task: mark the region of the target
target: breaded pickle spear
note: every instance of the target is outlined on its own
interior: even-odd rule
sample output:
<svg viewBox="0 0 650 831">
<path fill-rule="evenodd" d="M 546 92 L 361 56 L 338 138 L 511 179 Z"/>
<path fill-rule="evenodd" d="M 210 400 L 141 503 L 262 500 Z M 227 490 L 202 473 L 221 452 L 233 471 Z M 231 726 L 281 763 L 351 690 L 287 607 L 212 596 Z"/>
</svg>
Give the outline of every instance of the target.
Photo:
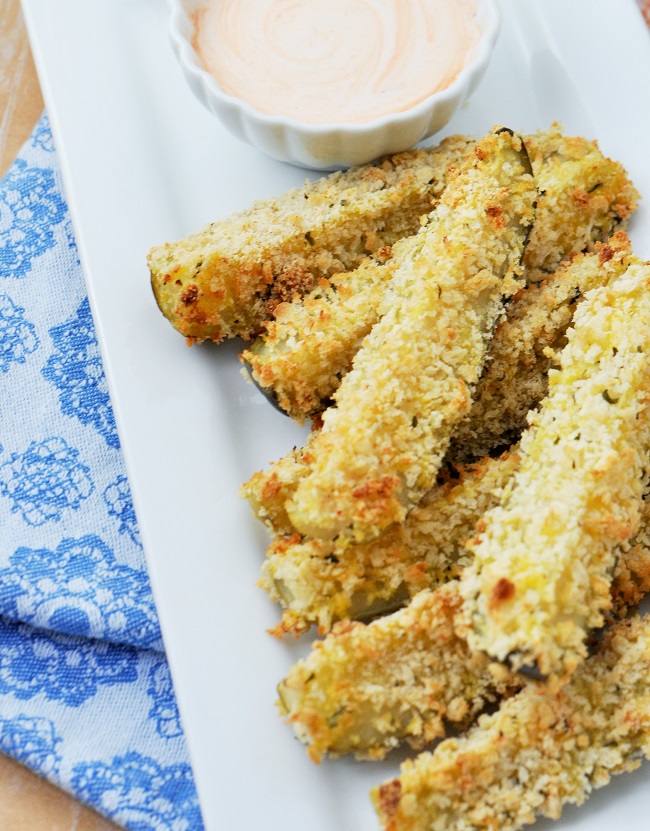
<svg viewBox="0 0 650 831">
<path fill-rule="evenodd" d="M 633 259 L 630 241 L 624 231 L 616 232 L 606 243 L 597 243 L 593 253 L 576 255 L 543 282 L 534 284 L 523 290 L 508 305 L 505 318 L 498 324 L 490 351 L 490 358 L 478 383 L 469 413 L 454 433 L 447 458 L 459 462 L 482 457 L 500 443 L 507 446 L 518 439 L 525 425 L 528 412 L 544 398 L 548 389 L 548 373 L 552 360 L 552 353 L 566 345 L 565 334 L 579 302 L 587 291 L 603 285 L 622 274 Z"/>
<path fill-rule="evenodd" d="M 597 244 L 595 253 L 575 256 L 571 263 L 562 267 L 545 282 L 527 288 L 518 293 L 506 307 L 506 317 L 497 325 L 490 349 L 490 358 L 477 385 L 469 414 L 456 429 L 446 459 L 452 464 L 465 459 L 479 458 L 500 446 L 508 446 L 517 439 L 526 422 L 526 415 L 546 394 L 548 386 L 547 373 L 551 359 L 545 349 L 564 345 L 564 335 L 578 301 L 586 291 L 606 282 L 624 271 L 632 256 L 629 239 L 624 232 L 618 232 L 604 244 Z M 275 534 L 293 535 L 295 530 L 286 514 L 285 503 L 293 494 L 299 482 L 309 471 L 312 458 L 311 449 L 312 435 L 304 448 L 294 450 L 265 470 L 255 473 L 241 488 L 241 495 L 248 500 L 255 514 Z"/>
<path fill-rule="evenodd" d="M 276 522 L 274 530 L 285 535 L 269 545 L 261 585 L 286 609 L 275 634 L 304 631 L 314 622 L 322 633 L 328 631 L 334 621 L 347 618 L 361 619 L 398 608 L 417 592 L 456 576 L 469 559 L 460 545 L 474 533 L 477 520 L 497 503 L 502 490 L 516 466 L 518 458 L 506 453 L 501 459 L 485 458 L 473 465 L 449 467 L 453 477 L 434 487 L 405 519 L 376 540 L 361 545 L 340 545 L 336 542 L 304 538 L 295 533 L 281 505 L 309 469 L 309 442 L 306 448 L 294 452 L 270 474 L 256 474 L 260 482 L 266 482 L 266 491 L 258 489 L 258 480 L 247 483 L 257 514 L 264 505 L 267 518 L 272 512 Z M 446 460 L 472 456 L 482 449 L 487 454 L 495 445 L 519 434 L 529 409 L 540 401 L 547 390 L 547 371 L 552 358 L 544 351 L 564 344 L 564 335 L 580 297 L 589 290 L 616 278 L 623 273 L 633 257 L 628 237 L 621 231 L 591 254 L 579 255 L 547 281 L 524 290 L 508 305 L 508 317 L 496 330 L 492 348 L 492 358 L 479 382 L 471 411 L 452 441 Z M 295 454 L 300 453 L 300 464 L 295 463 Z"/>
<path fill-rule="evenodd" d="M 353 752 L 358 758 L 380 758 L 405 739 L 415 749 L 445 734 L 447 726 L 466 727 L 487 703 L 522 686 L 527 680 L 498 664 L 491 664 L 487 656 L 469 651 L 461 618 L 462 601 L 456 580 L 431 591 L 422 591 L 402 610 L 368 624 L 340 622 L 324 640 L 316 643 L 309 656 L 295 665 L 279 686 L 281 712 L 307 747 L 310 757 L 318 762 L 326 752 L 335 756 Z M 613 581 L 611 619 L 619 619 L 650 590 L 650 549 L 646 540 L 650 519 L 650 508 L 645 508 L 643 539 L 624 549 Z"/>
<path fill-rule="evenodd" d="M 597 654 L 583 664 L 565 687 L 555 692 L 541 685 L 530 685 L 502 704 L 496 714 L 485 716 L 463 737 L 444 741 L 431 753 L 424 753 L 402 765 L 400 776 L 374 789 L 371 795 L 385 831 L 497 831 L 516 831 L 541 816 L 558 819 L 565 804 L 582 804 L 594 788 L 605 786 L 613 775 L 638 768 L 643 757 L 650 759 L 650 618 L 637 618 L 617 624 L 607 635 Z"/>
<path fill-rule="evenodd" d="M 375 163 L 333 174 L 282 195 L 253 205 L 250 209 L 214 223 L 184 239 L 152 248 L 148 257 L 152 286 L 160 310 L 178 331 L 192 341 L 219 340 L 235 336 L 251 339 L 279 303 L 311 290 L 320 278 L 357 267 L 368 255 L 418 230 L 420 217 L 430 211 L 443 186 L 449 168 L 461 156 L 470 139 L 451 137 L 432 150 L 415 150 L 384 158 Z"/>
<path fill-rule="evenodd" d="M 268 549 L 261 584 L 274 600 L 279 600 L 285 609 L 281 624 L 274 630 L 275 634 L 300 633 L 316 622 L 320 633 L 328 632 L 335 620 L 362 619 L 393 611 L 403 605 L 420 590 L 433 587 L 458 576 L 463 567 L 469 563 L 471 555 L 461 544 L 474 533 L 478 521 L 487 510 L 498 504 L 502 489 L 518 465 L 519 459 L 516 452 L 507 452 L 495 459 L 488 457 L 473 465 L 443 472 L 445 481 L 433 488 L 403 522 L 393 526 L 379 538 L 365 544 L 338 547 L 330 541 L 300 538 L 298 534 L 275 540 Z"/>
<path fill-rule="evenodd" d="M 458 581 L 451 581 L 436 589 L 421 591 L 405 608 L 369 624 L 341 622 L 321 641 L 316 643 L 308 657 L 294 665 L 279 687 L 281 711 L 307 746 L 310 757 L 318 762 L 326 752 L 335 755 L 354 753 L 360 758 L 381 758 L 404 739 L 417 749 L 434 738 L 444 736 L 447 725 L 464 728 L 484 705 L 521 686 L 526 680 L 500 664 L 492 664 L 486 655 L 469 650 Z M 622 545 L 611 588 L 611 606 L 608 612 L 608 623 L 622 618 L 650 591 L 650 502 L 645 498 L 640 532 Z"/>
<path fill-rule="evenodd" d="M 351 365 L 364 337 L 368 334 L 380 316 L 380 300 L 385 293 L 400 261 L 397 252 L 384 263 L 371 260 L 359 266 L 356 270 L 333 277 L 301 299 L 278 305 L 273 320 L 265 322 L 263 334 L 239 357 L 249 366 L 254 381 L 264 390 L 271 390 L 280 408 L 301 424 L 308 417 L 323 410 Z M 413 236 L 395 244 L 392 249 L 409 250 L 417 239 Z"/>
<path fill-rule="evenodd" d="M 544 219 L 544 229 L 539 233 L 532 233 L 524 255 L 524 263 L 528 282 L 543 279 L 571 254 L 592 249 L 596 242 L 605 240 L 618 229 L 624 229 L 629 218 L 638 205 L 639 195 L 622 165 L 604 156 L 596 143 L 581 137 L 564 137 L 555 124 L 553 129 L 528 136 L 526 142 L 539 190 L 538 212 Z"/>
<path fill-rule="evenodd" d="M 381 758 L 401 741 L 406 740 L 416 749 L 445 734 L 445 721 L 465 727 L 488 702 L 495 701 L 500 693 L 519 686 L 515 676 L 505 671 L 499 672 L 500 682 L 491 674 L 486 656 L 471 654 L 465 640 L 457 635 L 454 626 L 462 603 L 455 580 L 434 591 L 421 591 L 405 609 L 370 624 L 339 622 L 325 640 L 316 643 L 309 656 L 295 665 L 278 687 L 281 711 L 300 739 L 307 744 L 310 757 L 317 763 L 325 753 L 336 755 L 354 753 L 360 758 Z"/>
<path fill-rule="evenodd" d="M 474 533 L 479 519 L 498 503 L 504 488 L 519 464 L 519 456 L 515 449 L 496 458 L 486 457 L 476 463 L 445 470 L 445 481 L 433 488 L 401 524 L 395 525 L 379 538 L 366 544 L 342 546 L 326 541 L 303 538 L 296 534 L 278 538 L 269 546 L 260 584 L 284 609 L 281 622 L 273 631 L 275 635 L 298 634 L 317 624 L 320 634 L 326 633 L 337 620 L 362 620 L 390 612 L 404 605 L 420 590 L 434 587 L 458 576 L 471 559 L 470 552 L 462 545 Z M 636 548 L 650 546 L 648 527 L 644 524 L 634 539 Z M 621 589 L 622 574 L 617 572 L 617 595 L 622 603 L 633 588 Z M 626 554 L 626 561 L 635 556 L 632 550 Z"/>
<path fill-rule="evenodd" d="M 388 311 L 369 333 L 335 396 L 336 405 L 324 413 L 323 428 L 312 444 L 313 462 L 310 474 L 300 483 L 286 511 L 299 532 L 327 540 L 342 535 L 361 543 L 379 535 L 392 523 L 399 522 L 433 484 L 454 428 L 468 411 L 472 393 L 482 369 L 494 324 L 501 313 L 503 296 L 511 296 L 519 285 L 516 279 L 527 234 L 533 220 L 536 190 L 521 139 L 504 130 L 489 135 L 476 145 L 474 156 L 444 192 L 434 220 L 420 237 L 420 244 L 399 266 L 392 281 Z"/>
<path fill-rule="evenodd" d="M 275 392 L 280 407 L 298 421 L 325 408 L 350 365 L 362 339 L 380 317 L 381 299 L 399 261 L 400 251 L 384 264 L 371 262 L 350 273 L 333 278 L 332 285 L 319 286 L 304 297 L 280 305 L 260 336 L 242 355 L 259 387 Z M 524 257 L 526 282 L 537 282 L 555 269 L 561 261 L 582 250 L 592 249 L 596 240 L 605 238 L 627 219 L 636 206 L 637 194 L 620 164 L 604 157 L 595 144 L 582 138 L 566 137 L 555 129 L 523 138 L 529 150 L 540 194 L 535 220 Z M 413 237 L 406 245 L 414 245 Z"/>
<path fill-rule="evenodd" d="M 461 579 L 472 649 L 485 652 L 501 661 L 508 659 L 514 668 L 535 664 L 542 675 L 562 677 L 572 673 L 586 654 L 586 632 L 601 625 L 610 594 L 611 574 L 616 561 L 617 546 L 637 530 L 650 444 L 650 264 L 632 263 L 620 278 L 588 294 L 576 311 L 567 344 L 560 356 L 560 368 L 549 373 L 549 392 L 521 440 L 522 463 L 507 486 L 500 506 L 488 512 L 473 543 L 475 558 Z"/>
</svg>

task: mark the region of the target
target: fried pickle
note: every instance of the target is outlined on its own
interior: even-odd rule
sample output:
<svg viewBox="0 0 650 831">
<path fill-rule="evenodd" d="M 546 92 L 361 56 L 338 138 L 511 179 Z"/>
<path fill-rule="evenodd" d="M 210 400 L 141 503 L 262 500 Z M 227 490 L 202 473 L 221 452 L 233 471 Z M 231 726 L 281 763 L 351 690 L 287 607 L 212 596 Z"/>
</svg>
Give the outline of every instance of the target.
<svg viewBox="0 0 650 831">
<path fill-rule="evenodd" d="M 554 691 L 541 684 L 531 684 L 503 703 L 494 715 L 485 715 L 462 738 L 445 740 L 436 749 L 405 762 L 398 777 L 373 790 L 372 795 L 384 831 L 484 831 L 488 829 L 515 831 L 543 816 L 558 820 L 565 804 L 582 804 L 594 788 L 605 786 L 613 775 L 636 769 L 650 753 L 650 618 L 637 618 L 619 623 L 608 632 L 597 654 L 581 665 L 566 687 Z"/>
<path fill-rule="evenodd" d="M 449 172 L 471 141 L 463 137 L 450 137 L 432 150 L 415 150 L 395 155 L 361 167 L 335 173 L 274 198 L 255 203 L 250 209 L 213 223 L 183 239 L 151 248 L 148 257 L 153 292 L 162 314 L 191 342 L 240 336 L 248 340 L 259 332 L 262 321 L 269 318 L 279 304 L 311 290 L 320 279 L 357 267 L 369 255 L 418 230 L 420 217 L 432 210 Z"/>
<path fill-rule="evenodd" d="M 529 228 L 533 222 L 536 191 L 525 148 L 519 138 L 501 129 L 477 143 L 474 156 L 444 192 L 433 221 L 429 223 L 414 252 L 401 263 L 392 282 L 387 312 L 369 333 L 335 396 L 336 404 L 323 415 L 323 428 L 312 443 L 313 462 L 309 475 L 301 481 L 286 509 L 297 531 L 323 540 L 343 536 L 360 543 L 380 535 L 392 523 L 399 522 L 433 484 L 454 428 L 468 411 L 472 393 L 481 373 L 494 326 L 502 311 L 503 298 L 512 295 L 520 285 L 520 262 Z"/>
<path fill-rule="evenodd" d="M 506 488 L 502 502 L 484 517 L 472 542 L 474 560 L 461 579 L 472 650 L 484 652 L 515 667 L 534 666 L 545 676 L 563 677 L 572 673 L 587 653 L 586 634 L 603 623 L 618 546 L 638 530 L 650 447 L 650 292 L 650 264 L 631 263 L 624 274 L 607 285 L 589 292 L 576 311 L 566 345 L 559 357 L 560 368 L 549 373 L 549 392 L 520 442 L 522 462 Z"/>
<path fill-rule="evenodd" d="M 419 592 L 405 608 L 369 623 L 342 621 L 321 641 L 315 643 L 311 653 L 295 665 L 279 686 L 281 712 L 307 747 L 310 757 L 317 762 L 326 754 L 354 753 L 358 758 L 382 758 L 391 749 L 404 741 L 419 749 L 432 739 L 444 736 L 448 727 L 465 728 L 485 705 L 520 688 L 527 680 L 501 664 L 491 663 L 488 656 L 470 651 L 458 581 L 451 581 L 436 589 Z M 622 546 L 612 582 L 608 623 L 621 619 L 650 592 L 650 502 L 646 491 L 640 531 Z"/>
<path fill-rule="evenodd" d="M 249 366 L 254 379 L 261 388 L 274 393 L 281 408 L 298 421 L 325 409 L 343 377 L 349 370 L 362 340 L 382 314 L 381 300 L 401 259 L 416 240 L 412 237 L 384 252 L 387 262 L 369 261 L 354 271 L 324 281 L 306 296 L 278 306 L 272 319 L 266 322 L 260 335 L 241 357 Z M 535 221 L 524 256 L 524 280 L 529 283 L 546 279 L 562 261 L 583 250 L 592 250 L 596 241 L 605 239 L 626 221 L 636 207 L 638 195 L 621 165 L 603 155 L 595 143 L 579 137 L 565 137 L 556 128 L 524 137 L 540 192 Z"/>
<path fill-rule="evenodd" d="M 455 431 L 445 460 L 452 465 L 480 458 L 501 446 L 507 447 L 517 440 L 526 423 L 527 412 L 541 401 L 548 389 L 547 373 L 552 361 L 548 348 L 556 350 L 565 344 L 565 333 L 577 304 L 586 291 L 608 281 L 624 271 L 632 255 L 629 239 L 624 232 L 618 232 L 604 244 L 597 244 L 594 254 L 579 255 L 544 282 L 523 289 L 507 304 L 506 317 L 497 325 L 490 349 L 489 360 L 477 385 L 469 413 Z M 274 534 L 291 536 L 296 532 L 286 513 L 285 504 L 292 496 L 301 479 L 308 474 L 312 460 L 311 447 L 314 437 L 313 432 L 304 448 L 295 449 L 264 470 L 256 472 L 241 488 L 241 495 L 248 500 L 255 514 Z"/>
</svg>

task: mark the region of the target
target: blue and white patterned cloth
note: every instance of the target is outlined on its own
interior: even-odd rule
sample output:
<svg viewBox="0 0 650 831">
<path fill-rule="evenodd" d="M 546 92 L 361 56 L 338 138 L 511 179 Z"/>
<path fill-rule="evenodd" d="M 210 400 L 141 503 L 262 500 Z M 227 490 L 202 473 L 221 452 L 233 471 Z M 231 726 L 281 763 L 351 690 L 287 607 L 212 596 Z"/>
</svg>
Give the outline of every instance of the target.
<svg viewBox="0 0 650 831">
<path fill-rule="evenodd" d="M 0 748 L 131 831 L 201 831 L 202 822 L 151 591 L 91 314 L 48 122 L 45 114 L 0 185 L 0 622 Z"/>
</svg>

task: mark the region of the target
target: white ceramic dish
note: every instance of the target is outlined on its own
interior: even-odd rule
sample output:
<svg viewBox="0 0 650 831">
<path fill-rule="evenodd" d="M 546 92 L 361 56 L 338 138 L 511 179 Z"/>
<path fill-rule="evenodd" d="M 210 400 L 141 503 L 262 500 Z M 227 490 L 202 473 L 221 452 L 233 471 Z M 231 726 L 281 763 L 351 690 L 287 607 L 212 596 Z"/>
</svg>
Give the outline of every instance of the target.
<svg viewBox="0 0 650 831">
<path fill-rule="evenodd" d="M 276 412 L 240 377 L 236 344 L 188 348 L 157 311 L 149 286 L 145 257 L 149 246 L 185 235 L 206 222 L 303 182 L 306 172 L 274 161 L 229 134 L 189 92 L 167 40 L 167 8 L 161 0 L 22 0 L 61 161 L 162 626 L 208 831 L 372 831 L 378 826 L 367 796 L 370 787 L 397 771 L 396 757 L 375 766 L 343 760 L 315 767 L 274 711 L 275 685 L 307 644 L 279 643 L 264 632 L 278 620 L 277 609 L 255 585 L 263 554 L 265 536 L 235 493 L 242 480 L 301 440 L 304 434 Z M 650 76 L 649 38 L 633 0 L 539 0 L 540 11 L 604 151 L 623 161 L 646 200 L 630 226 L 636 252 L 650 258 L 650 178 L 645 139 L 650 133 L 650 104 L 637 93 L 639 83 Z M 510 20 L 510 6 L 523 0 L 502 0 L 503 26 L 495 52 L 479 92 L 443 131 L 484 133 L 496 122 L 526 131 L 546 126 L 546 114 L 564 108 L 552 90 L 533 95 L 528 62 Z M 650 809 L 649 766 L 619 778 L 578 810 L 568 809 L 560 824 L 541 823 L 535 828 L 580 831 L 647 831 Z M 606 29 L 609 49 L 595 48 Z"/>
<path fill-rule="evenodd" d="M 475 90 L 487 68 L 499 30 L 499 14 L 496 0 L 477 0 L 477 21 L 482 34 L 461 73 L 448 88 L 429 97 L 411 109 L 362 124 L 339 123 L 323 125 L 302 123 L 293 119 L 261 113 L 246 102 L 223 91 L 214 79 L 202 66 L 192 46 L 193 27 L 190 14 L 203 4 L 205 0 L 169 0 L 171 42 L 189 86 L 197 97 L 235 136 L 252 144 L 275 159 L 324 170 L 371 161 L 381 155 L 404 150 L 441 130 Z"/>
</svg>

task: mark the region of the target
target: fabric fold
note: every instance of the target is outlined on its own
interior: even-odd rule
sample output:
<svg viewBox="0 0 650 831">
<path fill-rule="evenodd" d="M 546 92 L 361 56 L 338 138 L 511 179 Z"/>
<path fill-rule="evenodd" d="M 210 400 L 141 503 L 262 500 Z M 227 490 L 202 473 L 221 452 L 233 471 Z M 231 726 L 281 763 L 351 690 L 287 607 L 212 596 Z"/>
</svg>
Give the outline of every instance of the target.
<svg viewBox="0 0 650 831">
<path fill-rule="evenodd" d="M 44 114 L 0 185 L 0 559 L 0 749 L 131 831 L 200 831 L 202 824 L 195 787 L 166 658 L 91 312 L 48 120 Z"/>
</svg>

